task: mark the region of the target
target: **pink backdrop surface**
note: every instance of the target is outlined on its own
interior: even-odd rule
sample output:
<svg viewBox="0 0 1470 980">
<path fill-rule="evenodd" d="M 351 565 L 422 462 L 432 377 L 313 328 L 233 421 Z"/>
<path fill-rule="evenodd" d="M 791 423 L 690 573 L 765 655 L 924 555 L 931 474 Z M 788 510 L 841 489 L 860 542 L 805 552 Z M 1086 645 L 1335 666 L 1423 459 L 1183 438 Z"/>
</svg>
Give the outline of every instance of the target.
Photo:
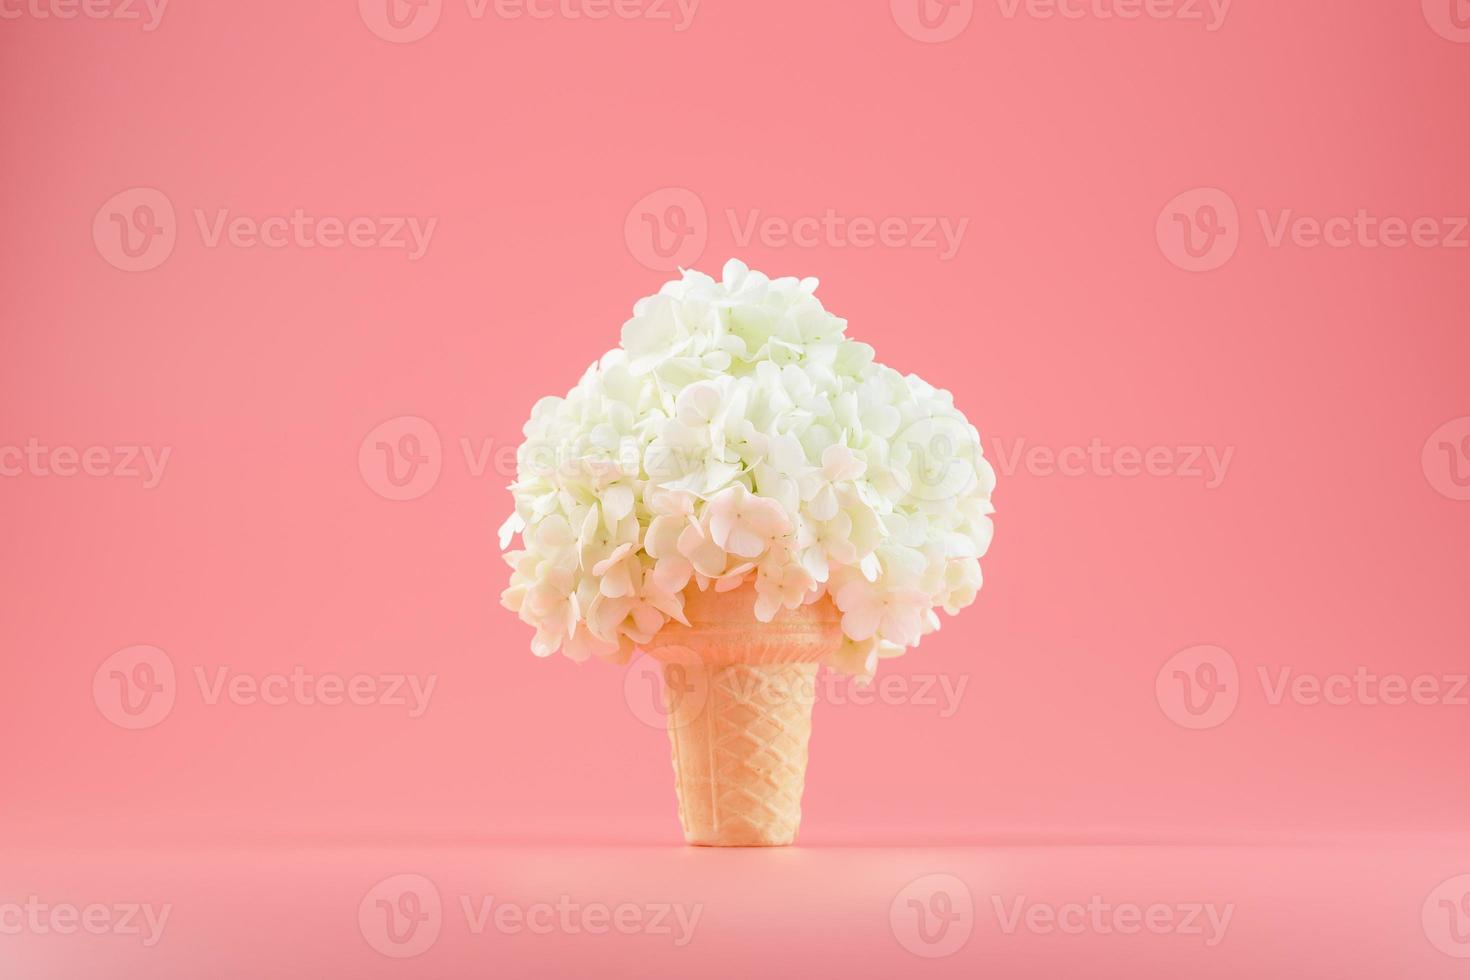
<svg viewBox="0 0 1470 980">
<path fill-rule="evenodd" d="M 773 3 L 766 0 L 386 0 L 185 4 L 0 0 L 0 119 L 5 120 L 0 251 L 1 656 L 0 952 L 36 976 L 187 975 L 215 948 L 249 947 L 249 976 L 468 970 L 499 953 L 447 939 L 408 964 L 376 955 L 356 903 L 379 878 L 415 870 L 451 892 L 494 892 L 497 861 L 547 893 L 704 895 L 711 941 L 641 961 L 656 973 L 754 967 L 729 946 L 754 929 L 793 956 L 829 956 L 854 931 L 850 969 L 1130 969 L 1117 975 L 1265 975 L 1310 933 L 1318 963 L 1416 963 L 1414 976 L 1454 975 L 1470 952 L 1467 811 L 1470 362 L 1470 139 L 1470 3 L 1038 0 Z M 666 739 L 643 672 L 532 657 L 529 630 L 496 603 L 507 576 L 495 540 L 520 427 L 536 397 L 563 393 L 616 338 L 631 306 L 681 264 L 714 272 L 733 255 L 768 273 L 820 276 L 822 298 L 885 363 L 954 391 L 999 473 L 997 532 L 978 603 L 883 672 L 867 695 L 834 677 L 821 688 L 798 856 L 680 852 Z M 1223 943 L 1182 953 L 1159 937 L 995 933 L 988 888 L 1175 902 L 1191 882 L 1226 901 L 1233 873 L 1242 907 Z M 157 947 L 121 954 L 126 939 L 7 930 L 4 903 L 145 900 L 153 889 L 181 910 Z M 990 931 L 940 959 L 888 915 L 906 882 L 934 872 L 964 880 Z M 540 972 L 643 952 L 559 936 L 526 953 Z M 247 939 L 273 927 L 250 911 L 281 891 L 310 914 L 282 933 L 280 962 Z M 959 893 L 920 881 L 934 915 Z"/>
</svg>

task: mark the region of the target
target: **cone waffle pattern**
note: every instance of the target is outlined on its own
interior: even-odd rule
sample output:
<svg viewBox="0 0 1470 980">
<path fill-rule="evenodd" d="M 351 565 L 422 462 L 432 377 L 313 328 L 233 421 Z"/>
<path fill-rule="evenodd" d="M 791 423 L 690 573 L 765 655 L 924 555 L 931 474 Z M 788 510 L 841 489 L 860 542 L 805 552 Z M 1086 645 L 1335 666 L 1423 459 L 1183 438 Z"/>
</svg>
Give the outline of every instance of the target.
<svg viewBox="0 0 1470 980">
<path fill-rule="evenodd" d="M 789 845 L 796 839 L 810 734 L 816 665 L 812 663 L 734 664 L 698 668 L 674 663 L 665 667 L 665 689 L 681 822 L 689 843 L 725 846 Z M 694 706 L 677 702 L 683 697 L 701 701 Z"/>
</svg>

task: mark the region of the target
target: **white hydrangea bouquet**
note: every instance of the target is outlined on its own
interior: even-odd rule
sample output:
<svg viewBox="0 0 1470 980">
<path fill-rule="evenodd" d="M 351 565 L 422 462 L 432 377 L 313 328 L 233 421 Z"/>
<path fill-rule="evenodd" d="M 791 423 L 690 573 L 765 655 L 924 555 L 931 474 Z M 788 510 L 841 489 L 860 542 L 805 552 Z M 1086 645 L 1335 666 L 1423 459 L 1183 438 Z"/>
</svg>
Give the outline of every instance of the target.
<svg viewBox="0 0 1470 980">
<path fill-rule="evenodd" d="M 534 406 L 518 456 L 514 512 L 500 530 L 502 549 L 519 533 L 525 547 L 505 553 L 514 573 L 501 601 L 535 629 L 533 653 L 624 662 L 639 649 L 664 663 L 676 763 L 710 745 L 718 750 L 698 773 L 678 773 L 685 836 L 695 843 L 786 843 L 795 836 L 810 720 L 810 683 L 818 662 L 864 678 L 939 627 L 938 608 L 952 615 L 972 603 L 981 584 L 980 559 L 991 541 L 994 472 L 981 453 L 979 435 L 955 407 L 950 393 L 876 363 L 872 347 L 845 337 L 846 324 L 816 299 L 816 279 L 769 278 L 732 259 L 718 281 L 692 270 L 636 304 L 617 347 L 592 365 L 565 398 L 545 397 Z M 779 773 L 795 769 L 795 813 L 767 819 L 794 791 Z M 787 784 L 752 801 L 753 785 Z"/>
</svg>

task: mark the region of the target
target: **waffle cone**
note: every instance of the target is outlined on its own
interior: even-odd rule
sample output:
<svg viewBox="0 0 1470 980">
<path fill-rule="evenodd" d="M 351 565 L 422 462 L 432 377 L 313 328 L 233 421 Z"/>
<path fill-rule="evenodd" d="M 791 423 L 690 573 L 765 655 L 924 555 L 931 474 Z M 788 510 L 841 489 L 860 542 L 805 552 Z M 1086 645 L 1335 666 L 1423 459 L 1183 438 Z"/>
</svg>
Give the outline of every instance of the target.
<svg viewBox="0 0 1470 980">
<path fill-rule="evenodd" d="M 692 591 L 686 595 L 685 613 L 691 626 L 669 622 L 645 651 L 663 663 L 665 704 L 681 823 L 688 843 L 717 846 L 764 846 L 793 844 L 799 828 L 818 661 L 838 648 L 841 638 L 839 615 L 829 599 L 781 613 L 769 624 L 754 619 L 754 588 L 749 586 L 726 593 Z"/>
</svg>

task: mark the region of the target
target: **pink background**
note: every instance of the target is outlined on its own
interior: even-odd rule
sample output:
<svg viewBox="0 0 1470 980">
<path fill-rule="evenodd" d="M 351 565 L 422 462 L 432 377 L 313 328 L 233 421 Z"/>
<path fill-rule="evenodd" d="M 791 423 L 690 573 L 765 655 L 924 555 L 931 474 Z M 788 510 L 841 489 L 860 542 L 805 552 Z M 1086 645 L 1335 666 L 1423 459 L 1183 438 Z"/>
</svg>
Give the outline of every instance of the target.
<svg viewBox="0 0 1470 980">
<path fill-rule="evenodd" d="M 741 962 L 718 937 L 758 926 L 804 956 L 861 930 L 850 967 L 1055 970 L 1067 963 L 1259 976 L 1298 942 L 1354 963 L 1354 942 L 1321 939 L 1325 921 L 1418 976 L 1455 975 L 1418 926 L 1419 903 L 1443 878 L 1467 872 L 1464 704 L 1271 704 L 1257 674 L 1464 674 L 1470 506 L 1456 477 L 1470 472 L 1466 247 L 1272 244 L 1277 216 L 1433 218 L 1444 235 L 1470 210 L 1466 110 L 1470 49 L 1447 4 L 1234 3 L 1220 26 L 1172 18 L 1039 17 L 1035 6 L 961 2 L 944 43 L 919 41 L 913 4 L 703 0 L 686 31 L 670 20 L 473 17 L 463 0 L 445 0 L 433 30 L 410 44 L 375 36 L 373 4 L 171 4 L 158 24 L 21 14 L 0 23 L 0 101 L 7 179 L 0 182 L 0 446 L 169 448 L 163 480 L 22 472 L 0 478 L 3 640 L 0 904 L 40 889 L 79 902 L 149 888 L 194 909 L 156 950 L 123 953 L 117 938 L 0 937 L 30 976 L 63 976 L 93 954 L 144 976 L 187 975 L 210 950 L 238 943 L 261 974 L 290 954 L 304 975 L 390 969 L 350 928 L 358 897 L 385 874 L 505 860 L 554 893 L 578 874 L 640 890 L 705 880 L 711 909 L 735 910 L 668 970 Z M 666 737 L 630 706 L 621 669 L 532 658 L 529 631 L 495 601 L 507 577 L 493 534 L 509 507 L 503 460 L 537 396 L 562 392 L 610 345 L 633 301 L 664 281 L 642 215 L 691 231 L 675 257 L 712 273 L 732 254 L 769 273 L 820 276 L 822 297 L 886 363 L 952 390 L 1000 471 L 996 538 L 978 603 L 885 673 L 967 686 L 952 717 L 920 699 L 818 705 L 800 857 L 697 854 L 679 851 Z M 1256 922 L 1309 905 L 1301 930 L 1232 933 L 1223 955 L 1068 937 L 978 940 L 945 961 L 909 957 L 885 926 L 890 899 L 914 875 L 947 870 L 982 895 L 996 860 L 1008 888 L 1176 896 L 1180 875 L 1255 903 Z M 311 674 L 433 674 L 437 685 L 422 718 L 392 707 L 206 703 L 194 670 L 263 676 L 300 667 Z M 428 249 L 210 246 L 195 215 L 289 216 L 298 207 L 314 217 L 435 220 Z M 847 217 L 968 220 L 956 255 L 912 245 L 740 238 L 752 212 L 789 220 L 831 211 Z M 1233 452 L 1218 488 L 1189 475 L 1064 474 L 1006 461 L 1018 446 L 1055 452 L 1091 443 Z M 110 722 L 92 686 L 105 659 L 139 643 L 164 650 L 177 671 L 176 703 L 155 726 L 132 732 Z M 1221 648 L 1237 669 L 1233 713 L 1198 731 L 1177 723 L 1166 660 L 1201 644 Z M 439 477 L 411 500 L 390 500 L 364 440 L 381 422 L 411 415 Z M 219 905 L 220 885 L 344 901 L 342 916 L 261 950 L 250 901 Z M 160 191 L 175 213 L 152 212 L 174 245 L 153 269 L 127 272 L 110 214 L 135 215 L 138 187 Z M 752 913 L 792 867 L 820 877 L 842 901 Z M 1205 205 L 1225 202 L 1218 246 L 1189 272 L 1176 213 L 1205 229 Z M 531 950 L 545 972 L 643 949 L 549 942 Z M 1225 861 L 1205 845 L 1307 847 Z M 1323 913 L 1356 887 L 1374 902 Z M 1109 846 L 1178 846 L 1172 859 Z M 1387 894 L 1372 884 L 1388 864 L 1402 871 Z M 1329 842 L 1349 849 L 1340 862 L 1310 849 Z M 494 960 L 486 942 L 453 963 Z"/>
</svg>

